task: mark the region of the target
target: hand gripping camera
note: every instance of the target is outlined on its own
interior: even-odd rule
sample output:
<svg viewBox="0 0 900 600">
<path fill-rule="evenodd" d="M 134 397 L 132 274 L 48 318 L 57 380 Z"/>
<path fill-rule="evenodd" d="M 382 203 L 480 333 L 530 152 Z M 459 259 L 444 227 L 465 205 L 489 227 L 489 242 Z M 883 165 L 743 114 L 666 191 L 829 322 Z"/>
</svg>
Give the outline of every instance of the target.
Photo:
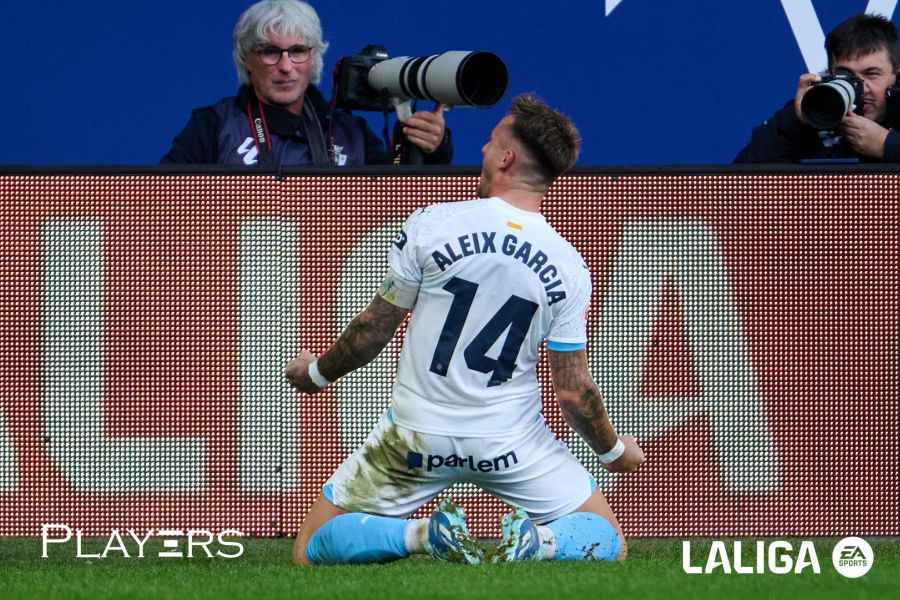
<svg viewBox="0 0 900 600">
<path fill-rule="evenodd" d="M 843 118 L 852 109 L 856 114 L 863 115 L 863 109 L 862 97 L 864 93 L 863 81 L 850 75 L 824 75 L 820 82 L 816 83 L 806 92 L 801 101 L 801 112 L 805 120 L 815 129 L 831 131 L 837 129 Z"/>
<path fill-rule="evenodd" d="M 508 81 L 507 69 L 500 57 L 488 52 L 452 51 L 426 57 L 399 57 L 391 59 L 383 45 L 366 45 L 360 54 L 342 58 L 335 67 L 332 103 L 340 108 L 351 110 L 378 111 L 386 114 L 392 110 L 396 112 L 398 121 L 394 129 L 394 163 L 399 164 L 422 164 L 425 158 L 420 149 L 413 146 L 402 133 L 402 125 L 413 113 L 413 100 L 429 100 L 451 106 L 458 105 L 485 107 L 495 105 L 505 93 Z M 392 147 L 387 138 L 387 118 L 385 124 L 385 143 Z"/>
</svg>

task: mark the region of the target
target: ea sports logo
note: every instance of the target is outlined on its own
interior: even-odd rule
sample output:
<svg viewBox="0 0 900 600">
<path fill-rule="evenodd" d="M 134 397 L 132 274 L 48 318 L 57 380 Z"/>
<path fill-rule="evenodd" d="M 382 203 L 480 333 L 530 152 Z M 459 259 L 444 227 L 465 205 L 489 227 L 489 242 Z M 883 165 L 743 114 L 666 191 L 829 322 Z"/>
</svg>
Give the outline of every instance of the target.
<svg viewBox="0 0 900 600">
<path fill-rule="evenodd" d="M 839 541 L 835 546 L 832 553 L 832 559 L 835 569 L 842 575 L 849 578 L 859 578 L 866 574 L 874 564 L 874 553 L 871 547 L 864 539 L 856 537 L 848 537 Z"/>
</svg>

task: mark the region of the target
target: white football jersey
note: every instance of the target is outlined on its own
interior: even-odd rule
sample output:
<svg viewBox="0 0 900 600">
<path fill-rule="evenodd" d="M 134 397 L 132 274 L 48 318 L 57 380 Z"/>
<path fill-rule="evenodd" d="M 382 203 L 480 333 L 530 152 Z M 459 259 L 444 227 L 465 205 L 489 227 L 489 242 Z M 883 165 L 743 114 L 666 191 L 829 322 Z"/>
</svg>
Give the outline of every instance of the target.
<svg viewBox="0 0 900 600">
<path fill-rule="evenodd" d="M 437 204 L 418 210 L 408 218 L 388 254 L 391 273 L 405 286 L 418 286 L 418 294 L 404 342 L 393 392 L 393 410 L 398 424 L 423 433 L 479 437 L 505 435 L 529 427 L 540 418 L 540 390 L 536 373 L 540 345 L 546 338 L 551 349 L 561 351 L 581 349 L 586 345 L 586 315 L 591 293 L 590 273 L 581 255 L 553 229 L 539 213 L 520 210 L 497 197 L 463 202 Z"/>
</svg>

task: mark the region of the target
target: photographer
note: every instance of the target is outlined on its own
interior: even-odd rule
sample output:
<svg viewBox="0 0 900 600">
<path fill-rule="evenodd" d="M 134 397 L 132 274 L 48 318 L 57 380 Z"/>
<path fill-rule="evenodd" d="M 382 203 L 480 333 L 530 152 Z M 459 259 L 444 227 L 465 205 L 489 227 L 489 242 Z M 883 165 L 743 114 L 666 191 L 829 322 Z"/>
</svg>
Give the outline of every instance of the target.
<svg viewBox="0 0 900 600">
<path fill-rule="evenodd" d="M 393 158 L 363 118 L 330 107 L 314 84 L 320 82 L 324 53 L 328 45 L 323 39 L 319 17 L 311 6 L 299 0 L 261 0 L 246 10 L 236 24 L 233 37 L 233 57 L 241 85 L 237 96 L 226 98 L 211 106 L 195 109 L 184 130 L 174 139 L 172 147 L 161 160 L 162 164 L 210 164 L 284 166 L 353 166 L 391 163 Z M 439 104 L 434 111 L 417 111 L 404 123 L 403 132 L 410 143 L 422 150 L 425 164 L 449 164 L 452 158 L 450 134 L 444 123 L 443 106 Z"/>
<path fill-rule="evenodd" d="M 900 60 L 897 29 L 891 21 L 881 16 L 860 14 L 843 21 L 826 37 L 825 48 L 828 56 L 829 72 L 832 76 L 850 76 L 861 79 L 863 94 L 855 103 L 862 102 L 862 115 L 849 110 L 834 132 L 818 130 L 811 126 L 801 110 L 801 103 L 807 92 L 822 79 L 819 75 L 808 73 L 800 77 L 795 98 L 753 131 L 749 144 L 737 156 L 734 162 L 794 162 L 806 159 L 835 158 L 859 159 L 864 162 L 900 162 L 900 133 L 891 129 L 897 116 L 889 113 L 886 92 L 895 82 Z"/>
</svg>

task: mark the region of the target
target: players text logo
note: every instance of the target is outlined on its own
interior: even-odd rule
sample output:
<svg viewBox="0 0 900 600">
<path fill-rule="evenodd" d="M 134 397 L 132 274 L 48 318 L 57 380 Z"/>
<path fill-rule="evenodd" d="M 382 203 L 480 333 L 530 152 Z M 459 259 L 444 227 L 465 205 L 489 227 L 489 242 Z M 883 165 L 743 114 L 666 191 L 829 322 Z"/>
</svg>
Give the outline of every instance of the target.
<svg viewBox="0 0 900 600">
<path fill-rule="evenodd" d="M 158 553 L 158 558 L 190 558 L 199 557 L 232 559 L 240 557 L 244 551 L 243 544 L 226 538 L 243 537 L 243 532 L 231 529 L 219 531 L 215 536 L 211 530 L 191 529 L 186 530 L 172 528 L 137 532 L 131 528 L 122 532 L 117 529 L 113 529 L 107 539 L 84 541 L 81 529 L 75 529 L 75 558 L 100 559 L 118 555 L 125 558 L 144 558 L 145 544 L 152 537 L 162 538 L 163 550 Z M 48 558 L 48 545 L 53 544 L 68 544 L 72 539 L 73 530 L 66 524 L 43 524 L 41 528 L 42 546 L 41 558 Z M 85 544 L 93 544 L 94 553 L 85 548 Z M 227 552 L 221 548 L 233 549 Z"/>
</svg>

